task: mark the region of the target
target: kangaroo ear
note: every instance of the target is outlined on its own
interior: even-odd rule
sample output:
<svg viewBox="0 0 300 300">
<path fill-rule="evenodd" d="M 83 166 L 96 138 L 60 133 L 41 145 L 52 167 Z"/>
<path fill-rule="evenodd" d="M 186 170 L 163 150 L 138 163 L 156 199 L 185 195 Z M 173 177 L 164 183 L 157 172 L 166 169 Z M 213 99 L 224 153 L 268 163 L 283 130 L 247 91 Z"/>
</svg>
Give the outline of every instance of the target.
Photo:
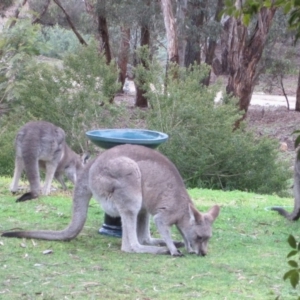
<svg viewBox="0 0 300 300">
<path fill-rule="evenodd" d="M 193 204 L 190 203 L 189 206 L 190 222 L 191 225 L 195 225 L 193 224 L 198 223 L 199 225 L 203 219 L 203 217 L 201 213 L 195 208 Z"/>
<path fill-rule="evenodd" d="M 220 207 L 217 205 L 214 206 L 209 210 L 207 214 L 210 216 L 212 222 L 216 221 L 215 220 L 218 216 L 220 211 Z"/>
</svg>

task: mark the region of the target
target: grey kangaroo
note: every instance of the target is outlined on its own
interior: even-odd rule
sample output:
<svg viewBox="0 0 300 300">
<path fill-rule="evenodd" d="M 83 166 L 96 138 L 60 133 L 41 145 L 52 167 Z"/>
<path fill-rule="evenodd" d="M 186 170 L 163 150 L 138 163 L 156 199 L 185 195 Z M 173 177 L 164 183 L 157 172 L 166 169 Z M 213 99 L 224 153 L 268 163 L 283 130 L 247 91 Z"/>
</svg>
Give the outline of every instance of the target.
<svg viewBox="0 0 300 300">
<path fill-rule="evenodd" d="M 38 197 L 40 193 L 40 176 L 39 167 L 46 169 L 45 183 L 42 190 L 42 195 L 49 195 L 51 188 L 51 184 L 54 176 L 59 181 L 64 189 L 67 189 L 63 179 L 64 173 L 72 183 L 75 183 L 78 171 L 82 169 L 85 157 L 83 159 L 77 154 L 69 148 L 65 141 L 65 134 L 64 130 L 46 121 L 32 121 L 20 128 L 16 136 L 15 143 L 15 151 L 16 153 L 14 174 L 10 189 L 13 194 L 18 190 L 18 183 L 24 169 L 30 184 L 30 192 L 24 194 L 16 200 L 18 202 L 33 199 Z"/>
<path fill-rule="evenodd" d="M 288 220 L 295 221 L 299 219 L 300 217 L 300 161 L 298 157 L 299 153 L 299 151 L 295 160 L 294 169 L 294 183 L 293 187 L 294 195 L 294 207 L 293 212 L 290 213 L 281 207 L 272 207 L 272 210 L 276 211 L 281 215 L 288 219 Z"/>
<path fill-rule="evenodd" d="M 86 220 L 89 202 L 92 196 L 100 203 L 107 214 L 113 217 L 121 216 L 123 229 L 121 250 L 126 252 L 160 254 L 170 254 L 174 256 L 179 256 L 183 254 L 176 248 L 185 245 L 188 252 L 203 256 L 207 254 L 208 242 L 212 235 L 212 225 L 219 214 L 220 209 L 218 205 L 213 206 L 207 213 L 201 213 L 196 209 L 187 192 L 182 178 L 173 163 L 157 151 L 143 146 L 131 145 L 120 145 L 105 151 L 93 161 L 89 162 L 81 173 L 75 186 L 73 197 L 73 207 L 72 220 L 66 229 L 59 231 L 14 231 L 2 233 L 6 237 L 31 238 L 50 240 L 69 240 L 75 238 L 81 231 Z M 149 221 L 151 214 L 162 239 L 155 239 L 150 236 Z M 171 237 L 170 229 L 172 225 L 176 225 L 185 243 L 173 241 Z"/>
</svg>

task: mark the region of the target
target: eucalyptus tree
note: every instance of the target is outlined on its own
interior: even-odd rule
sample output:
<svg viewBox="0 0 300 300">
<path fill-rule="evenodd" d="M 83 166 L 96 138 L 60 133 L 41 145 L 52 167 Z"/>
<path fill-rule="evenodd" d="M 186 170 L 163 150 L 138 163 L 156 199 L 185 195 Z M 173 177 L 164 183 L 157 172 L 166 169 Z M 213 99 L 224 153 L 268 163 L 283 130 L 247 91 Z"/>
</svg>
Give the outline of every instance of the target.
<svg viewBox="0 0 300 300">
<path fill-rule="evenodd" d="M 295 21 L 299 15 L 300 18 L 300 11 L 297 10 L 300 6 L 299 0 L 267 0 L 256 2 L 249 0 L 234 0 L 226 2 L 226 8 L 224 12 L 230 15 L 227 28 L 229 33 L 229 37 L 227 45 L 228 49 L 229 67 L 230 65 L 228 83 L 226 89 L 227 93 L 232 94 L 239 99 L 239 108 L 245 112 L 244 117 L 245 117 L 249 106 L 255 83 L 257 72 L 257 67 L 260 61 L 276 11 L 281 7 L 287 13 L 292 12 Z M 294 26 L 299 29 L 299 25 L 296 20 Z M 292 21 L 290 18 L 290 25 L 292 25 Z"/>
<path fill-rule="evenodd" d="M 210 1 L 206 0 L 178 0 L 173 2 L 173 11 L 177 12 L 173 15 L 170 6 L 171 0 L 161 0 L 165 22 L 167 38 L 169 35 L 168 42 L 169 61 L 176 61 L 181 66 L 190 67 L 188 66 L 195 63 L 198 64 L 205 63 L 211 66 L 215 55 L 217 43 L 220 38 L 222 27 L 220 23 L 220 13 L 223 8 L 223 0 L 214 0 Z M 204 84 L 209 84 L 210 77 L 210 73 L 203 81 Z"/>
</svg>

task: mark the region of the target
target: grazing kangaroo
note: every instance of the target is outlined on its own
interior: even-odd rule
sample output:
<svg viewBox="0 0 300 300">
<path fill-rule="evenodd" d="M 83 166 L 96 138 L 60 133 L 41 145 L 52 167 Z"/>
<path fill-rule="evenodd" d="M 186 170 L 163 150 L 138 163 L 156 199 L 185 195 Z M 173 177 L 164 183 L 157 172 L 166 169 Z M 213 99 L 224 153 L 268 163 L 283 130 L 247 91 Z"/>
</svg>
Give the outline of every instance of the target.
<svg viewBox="0 0 300 300">
<path fill-rule="evenodd" d="M 45 183 L 42 190 L 42 195 L 49 195 L 51 188 L 51 184 L 54 176 L 59 181 L 64 189 L 66 188 L 63 178 L 64 173 L 70 181 L 75 184 L 78 171 L 83 168 L 83 161 L 80 156 L 71 150 L 65 141 L 65 134 L 64 130 L 48 122 L 42 121 L 32 121 L 21 127 L 17 134 L 15 141 L 15 150 L 16 154 L 14 174 L 10 189 L 13 194 L 18 190 L 18 183 L 24 169 L 30 184 L 30 192 L 24 194 L 16 200 L 18 202 L 33 199 L 38 197 L 40 193 L 40 178 L 39 167 L 46 169 Z"/>
<path fill-rule="evenodd" d="M 300 217 L 300 162 L 297 155 L 294 166 L 294 183 L 293 187 L 294 195 L 294 207 L 293 212 L 290 213 L 281 207 L 272 207 L 272 210 L 277 211 L 279 214 L 292 221 L 297 221 Z"/>
<path fill-rule="evenodd" d="M 207 254 L 208 242 L 212 235 L 212 225 L 219 213 L 220 207 L 215 205 L 206 213 L 201 213 L 196 209 L 187 192 L 182 179 L 174 164 L 157 151 L 143 146 L 133 145 L 120 145 L 105 151 L 93 161 L 87 164 L 81 173 L 75 186 L 73 198 L 73 209 L 72 220 L 66 229 L 59 231 L 14 231 L 2 233 L 6 237 L 31 238 L 50 240 L 69 240 L 75 238 L 81 231 L 86 220 L 89 201 L 93 195 L 100 203 L 107 214 L 113 217 L 121 216 L 123 229 L 121 250 L 127 252 L 161 254 L 169 253 L 174 256 L 182 256 L 181 252 L 176 248 L 184 245 L 189 253 L 195 253 L 203 256 Z M 155 239 L 150 236 L 149 221 L 150 215 L 154 216 L 154 221 L 162 239 Z M 170 228 L 174 223 L 183 237 L 184 242 L 174 242 L 171 237 Z M 168 247 L 160 247 L 164 244 Z"/>
</svg>

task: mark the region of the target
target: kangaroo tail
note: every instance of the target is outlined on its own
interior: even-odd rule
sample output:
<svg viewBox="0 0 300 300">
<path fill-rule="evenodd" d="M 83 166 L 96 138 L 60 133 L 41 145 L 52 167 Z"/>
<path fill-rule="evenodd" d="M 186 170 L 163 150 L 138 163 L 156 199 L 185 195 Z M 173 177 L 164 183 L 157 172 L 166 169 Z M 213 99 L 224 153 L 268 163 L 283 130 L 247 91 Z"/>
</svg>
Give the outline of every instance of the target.
<svg viewBox="0 0 300 300">
<path fill-rule="evenodd" d="M 41 239 L 46 240 L 70 240 L 76 237 L 81 231 L 86 221 L 89 202 L 92 196 L 92 192 L 90 190 L 88 186 L 88 177 L 86 173 L 81 175 L 81 179 L 75 187 L 73 199 L 73 204 L 72 219 L 70 223 L 66 229 L 59 231 L 42 230 L 28 231 L 15 231 L 5 232 L 1 235 L 4 237 L 29 238 Z"/>
<path fill-rule="evenodd" d="M 294 166 L 294 183 L 293 187 L 294 197 L 294 207 L 293 212 L 289 213 L 284 209 L 281 207 L 272 207 L 272 211 L 277 211 L 279 214 L 292 221 L 297 221 L 300 217 L 300 160 L 298 159 L 298 155 L 297 155 Z"/>
<path fill-rule="evenodd" d="M 272 207 L 271 210 L 276 211 L 281 215 L 286 218 L 292 221 L 297 221 L 300 217 L 300 208 L 296 209 L 291 213 L 287 212 L 286 210 L 281 207 Z"/>
<path fill-rule="evenodd" d="M 5 232 L 1 235 L 4 237 L 27 238 L 30 238 L 46 240 L 70 240 L 76 237 L 81 231 L 85 223 L 87 215 L 88 205 L 91 196 L 85 198 L 83 202 L 81 196 L 78 200 L 80 201 L 79 206 L 75 198 L 73 202 L 73 212 L 72 219 L 69 225 L 66 229 L 59 231 L 42 230 L 28 231 L 13 231 Z"/>
</svg>

